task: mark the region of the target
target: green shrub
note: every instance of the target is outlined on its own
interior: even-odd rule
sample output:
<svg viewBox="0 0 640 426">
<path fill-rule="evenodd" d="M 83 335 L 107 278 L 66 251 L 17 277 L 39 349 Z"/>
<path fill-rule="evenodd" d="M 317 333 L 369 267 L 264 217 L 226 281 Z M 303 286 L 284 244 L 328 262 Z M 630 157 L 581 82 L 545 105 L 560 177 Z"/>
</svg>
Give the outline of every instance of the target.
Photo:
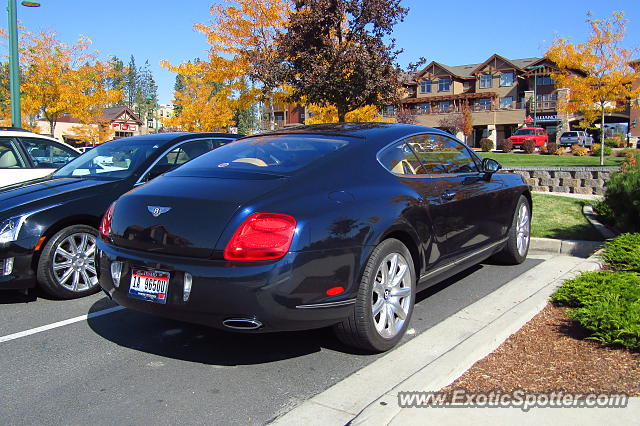
<svg viewBox="0 0 640 426">
<path fill-rule="evenodd" d="M 630 302 L 615 294 L 607 294 L 603 298 L 583 307 L 575 309 L 569 317 L 591 332 L 591 334 L 587 339 L 595 340 L 605 344 L 617 344 L 635 350 L 640 350 L 640 301 Z"/>
<path fill-rule="evenodd" d="M 493 141 L 490 139 L 486 138 L 482 138 L 480 141 L 480 146 L 483 152 L 490 152 L 494 147 Z"/>
<path fill-rule="evenodd" d="M 610 139 L 605 139 L 605 141 L 604 142 L 606 147 L 615 148 L 617 148 L 619 144 L 617 140 L 616 139 L 612 139 L 608 138 Z"/>
<path fill-rule="evenodd" d="M 601 221 L 608 225 L 615 225 L 615 215 L 613 211 L 609 205 L 603 200 L 599 200 L 592 204 L 593 209 L 598 216 L 599 216 Z"/>
<path fill-rule="evenodd" d="M 500 147 L 501 149 L 504 153 L 508 153 L 512 151 L 513 149 L 513 142 L 509 139 L 505 139 L 500 143 Z"/>
<path fill-rule="evenodd" d="M 597 271 L 585 273 L 571 280 L 566 281 L 553 295 L 552 299 L 555 303 L 573 308 L 568 316 L 592 333 L 588 338 L 596 340 L 604 344 L 618 344 L 631 349 L 640 350 L 640 275 L 630 272 Z"/>
<path fill-rule="evenodd" d="M 601 145 L 599 144 L 593 144 L 592 147 L 592 155 L 595 156 L 600 156 L 600 149 Z M 604 154 L 606 156 L 610 156 L 612 153 L 612 148 L 608 146 L 605 145 Z"/>
<path fill-rule="evenodd" d="M 535 140 L 529 139 L 525 139 L 522 144 L 522 148 L 527 154 L 531 154 L 535 152 L 536 144 L 535 145 Z"/>
<path fill-rule="evenodd" d="M 640 168 L 636 163 L 635 167 L 625 168 L 623 172 L 612 173 L 610 178 L 607 183 L 605 194 L 605 202 L 612 210 L 616 225 L 621 231 L 628 232 L 640 232 Z"/>
<path fill-rule="evenodd" d="M 607 241 L 602 256 L 607 265 L 616 270 L 632 270 L 640 272 L 640 233 L 626 233 Z"/>
<path fill-rule="evenodd" d="M 558 304 L 574 308 L 581 307 L 603 298 L 605 294 L 611 293 L 621 295 L 622 297 L 631 301 L 636 301 L 640 300 L 640 277 L 637 273 L 629 272 L 597 271 L 595 272 L 586 272 L 573 279 L 565 281 L 562 286 L 553 294 L 551 300 Z"/>
</svg>

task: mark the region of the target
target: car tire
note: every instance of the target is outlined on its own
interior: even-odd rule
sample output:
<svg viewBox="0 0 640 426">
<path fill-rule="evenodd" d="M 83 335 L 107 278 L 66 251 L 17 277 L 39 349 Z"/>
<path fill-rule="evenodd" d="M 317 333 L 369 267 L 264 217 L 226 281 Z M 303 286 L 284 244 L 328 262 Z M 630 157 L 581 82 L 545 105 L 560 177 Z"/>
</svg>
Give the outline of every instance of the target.
<svg viewBox="0 0 640 426">
<path fill-rule="evenodd" d="M 404 335 L 408 327 L 414 307 L 416 287 L 416 274 L 411 254 L 405 245 L 397 239 L 390 238 L 380 243 L 372 252 L 365 267 L 358 291 L 352 315 L 334 326 L 334 330 L 339 340 L 346 345 L 372 352 L 384 352 L 394 347 Z"/>
<path fill-rule="evenodd" d="M 530 244 L 531 212 L 531 206 L 526 196 L 520 195 L 513 217 L 511 226 L 509 230 L 506 244 L 502 250 L 492 257 L 493 259 L 505 264 L 515 265 L 524 262 L 527 256 Z"/>
<path fill-rule="evenodd" d="M 73 225 L 59 231 L 51 237 L 45 246 L 38 262 L 37 273 L 37 279 L 42 290 L 51 296 L 62 299 L 72 299 L 86 296 L 98 292 L 99 288 L 95 264 L 95 256 L 96 240 L 98 233 L 95 228 L 85 225 Z"/>
</svg>

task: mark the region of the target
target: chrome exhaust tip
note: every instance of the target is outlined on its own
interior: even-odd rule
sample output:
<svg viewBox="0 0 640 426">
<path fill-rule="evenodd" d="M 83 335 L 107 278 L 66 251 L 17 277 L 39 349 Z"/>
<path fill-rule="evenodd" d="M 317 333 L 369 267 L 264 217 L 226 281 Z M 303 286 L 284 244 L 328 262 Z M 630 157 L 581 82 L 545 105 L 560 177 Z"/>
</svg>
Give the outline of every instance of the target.
<svg viewBox="0 0 640 426">
<path fill-rule="evenodd" d="M 259 321 L 255 319 L 245 318 L 232 318 L 223 321 L 223 325 L 228 328 L 238 330 L 254 330 L 260 328 L 263 324 Z"/>
</svg>

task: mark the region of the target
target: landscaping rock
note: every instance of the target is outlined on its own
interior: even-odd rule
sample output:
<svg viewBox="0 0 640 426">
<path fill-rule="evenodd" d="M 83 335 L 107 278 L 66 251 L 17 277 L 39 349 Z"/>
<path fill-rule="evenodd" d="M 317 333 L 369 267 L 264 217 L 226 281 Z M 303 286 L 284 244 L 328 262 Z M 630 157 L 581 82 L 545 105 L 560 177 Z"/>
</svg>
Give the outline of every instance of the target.
<svg viewBox="0 0 640 426">
<path fill-rule="evenodd" d="M 570 179 L 564 178 L 566 179 L 562 179 L 560 185 L 567 187 L 579 187 L 580 185 L 580 180 L 578 179 Z"/>
</svg>

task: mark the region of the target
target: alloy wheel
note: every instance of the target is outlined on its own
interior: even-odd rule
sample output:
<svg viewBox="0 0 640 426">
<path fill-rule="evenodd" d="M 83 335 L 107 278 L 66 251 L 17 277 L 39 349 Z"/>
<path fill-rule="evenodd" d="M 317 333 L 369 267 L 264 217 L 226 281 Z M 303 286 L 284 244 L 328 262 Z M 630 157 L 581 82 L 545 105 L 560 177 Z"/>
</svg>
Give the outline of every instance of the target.
<svg viewBox="0 0 640 426">
<path fill-rule="evenodd" d="M 406 259 L 402 254 L 393 252 L 387 255 L 378 268 L 372 290 L 372 300 L 371 307 L 374 324 L 377 331 L 383 338 L 390 339 L 394 337 L 401 331 L 408 316 L 412 301 L 413 292 L 411 275 Z"/>
<path fill-rule="evenodd" d="M 59 285 L 73 292 L 80 292 L 85 291 L 95 286 L 98 282 L 95 264 L 95 259 L 96 239 L 94 235 L 88 233 L 81 232 L 70 235 L 60 242 L 55 249 L 52 261 L 53 276 Z"/>
<path fill-rule="evenodd" d="M 522 256 L 526 254 L 528 247 L 530 239 L 530 218 L 529 211 L 528 207 L 526 203 L 521 203 L 518 213 L 517 222 L 516 221 L 517 231 L 516 240 L 518 253 Z"/>
</svg>

